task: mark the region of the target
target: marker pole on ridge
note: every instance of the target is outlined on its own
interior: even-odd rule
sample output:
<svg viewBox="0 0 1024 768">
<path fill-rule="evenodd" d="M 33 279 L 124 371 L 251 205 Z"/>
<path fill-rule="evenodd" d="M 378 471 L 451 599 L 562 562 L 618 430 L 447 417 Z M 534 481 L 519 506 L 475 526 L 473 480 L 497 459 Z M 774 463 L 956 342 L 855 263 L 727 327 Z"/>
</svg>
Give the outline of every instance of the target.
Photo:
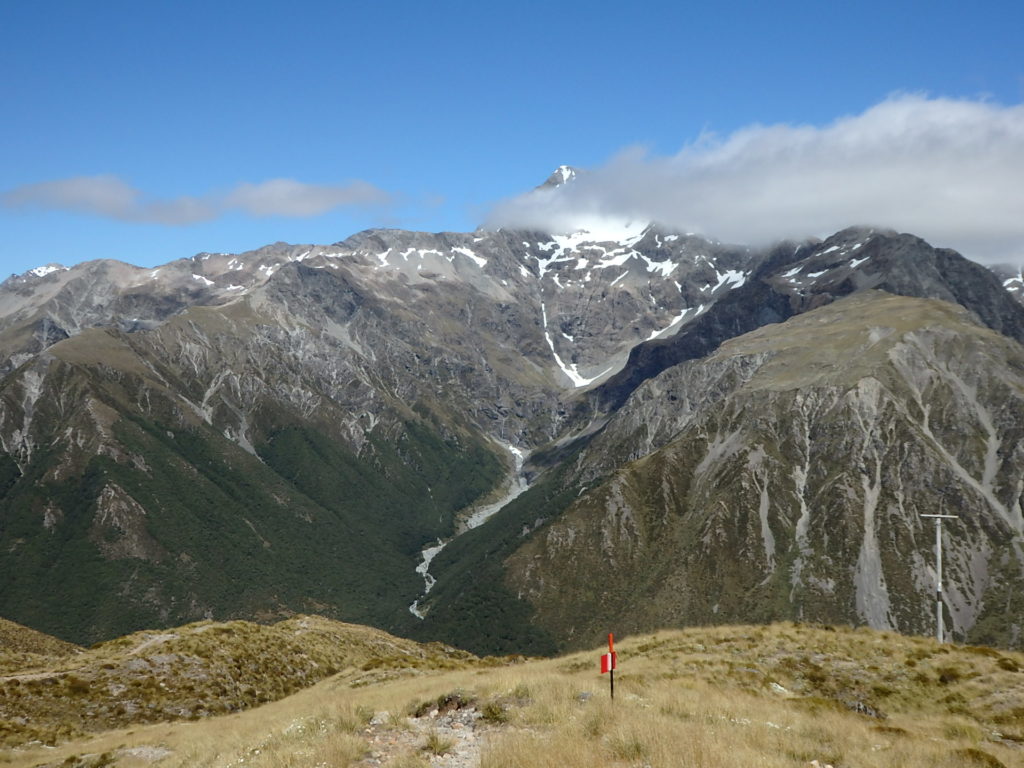
<svg viewBox="0 0 1024 768">
<path fill-rule="evenodd" d="M 614 649 L 614 637 L 612 633 L 609 633 L 608 638 L 609 648 L 609 652 L 602 656 L 601 673 L 608 672 L 610 683 L 610 696 L 613 701 L 614 697 L 614 672 L 617 667 L 617 655 Z"/>
</svg>

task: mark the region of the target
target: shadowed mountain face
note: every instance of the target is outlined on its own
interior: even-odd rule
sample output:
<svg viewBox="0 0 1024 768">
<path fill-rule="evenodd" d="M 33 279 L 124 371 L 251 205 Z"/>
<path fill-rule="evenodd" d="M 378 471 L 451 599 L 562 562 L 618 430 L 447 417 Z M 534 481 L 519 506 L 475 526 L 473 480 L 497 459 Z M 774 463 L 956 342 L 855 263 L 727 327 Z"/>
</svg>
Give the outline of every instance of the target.
<svg viewBox="0 0 1024 768">
<path fill-rule="evenodd" d="M 777 248 L 746 281 L 706 313 L 670 338 L 643 343 L 632 351 L 626 367 L 595 390 L 592 398 L 601 410 L 618 408 L 641 382 L 680 362 L 703 357 L 725 340 L 770 323 L 776 323 L 849 294 L 869 288 L 900 295 L 939 299 L 964 305 L 986 326 L 1024 343 L 1024 308 L 994 272 L 967 260 L 951 250 L 934 248 L 917 237 L 854 228 L 842 231 L 820 244 Z M 1016 285 L 1011 278 L 1003 278 L 1008 287 Z"/>
<path fill-rule="evenodd" d="M 550 651 L 615 618 L 629 627 L 787 617 L 838 620 L 924 632 L 930 615 L 929 535 L 915 515 L 941 507 L 963 513 L 949 553 L 950 625 L 958 636 L 1019 643 L 1021 629 L 1002 611 L 1021 587 L 1019 434 L 1024 310 L 992 272 L 911 236 L 852 228 L 824 241 L 758 253 L 652 227 L 626 227 L 614 232 L 555 235 L 509 231 L 431 234 L 375 229 L 330 246 L 273 245 L 247 254 L 203 254 L 149 271 L 110 261 L 34 270 L 0 284 L 0 566 L 11 578 L 0 596 L 0 614 L 70 640 L 86 643 L 143 627 L 210 618 L 269 618 L 303 610 L 449 641 L 483 651 Z M 465 516 L 527 480 L 533 485 L 485 524 L 452 540 L 429 568 L 438 585 L 423 601 L 423 622 L 406 609 L 424 590 L 419 550 L 464 529 Z M 519 453 L 529 455 L 524 476 L 514 477 Z"/>
</svg>

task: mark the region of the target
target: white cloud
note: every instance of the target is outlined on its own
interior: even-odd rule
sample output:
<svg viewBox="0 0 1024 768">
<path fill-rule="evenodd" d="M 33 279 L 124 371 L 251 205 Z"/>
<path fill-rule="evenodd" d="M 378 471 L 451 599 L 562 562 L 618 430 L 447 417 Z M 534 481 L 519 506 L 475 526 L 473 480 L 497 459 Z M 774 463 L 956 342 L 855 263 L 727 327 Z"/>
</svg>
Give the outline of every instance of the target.
<svg viewBox="0 0 1024 768">
<path fill-rule="evenodd" d="M 366 182 L 356 181 L 344 186 L 312 185 L 288 179 L 276 179 L 256 184 L 242 183 L 223 196 L 185 197 L 163 200 L 147 200 L 140 191 L 112 174 L 88 177 L 76 177 L 21 186 L 4 194 L 0 200 L 6 207 L 69 211 L 134 222 L 156 223 L 172 226 L 189 224 L 219 217 L 228 209 L 237 209 L 253 216 L 309 217 L 319 215 L 340 207 L 359 205 L 382 205 L 389 199 L 386 193 Z"/>
<path fill-rule="evenodd" d="M 388 197 L 382 190 L 366 182 L 356 181 L 344 186 L 311 185 L 288 179 L 273 179 L 258 184 L 242 183 L 224 199 L 225 206 L 242 210 L 254 216 L 278 216 L 307 217 L 319 215 L 337 207 L 357 205 L 374 205 L 387 203 Z"/>
<path fill-rule="evenodd" d="M 31 207 L 53 210 L 62 210 L 95 215 L 127 221 L 182 225 L 213 218 L 216 214 L 210 204 L 196 198 L 186 197 L 163 201 L 144 201 L 141 192 L 114 175 L 102 175 L 90 177 L 77 177 L 22 186 L 7 193 L 2 198 L 4 205 L 11 207 Z"/>
<path fill-rule="evenodd" d="M 1024 106 L 1004 106 L 989 102 L 902 95 L 889 98 L 859 115 L 841 118 L 826 126 L 753 125 L 724 138 L 704 135 L 672 157 L 653 157 L 638 149 L 627 150 L 604 165 L 559 188 L 536 190 L 498 205 L 489 218 L 489 226 L 522 227 L 557 232 L 577 229 L 596 219 L 648 220 L 727 241 L 758 244 L 784 239 L 826 235 L 853 224 L 889 227 L 919 235 L 939 246 L 954 247 L 973 258 L 992 260 L 1024 258 Z"/>
</svg>

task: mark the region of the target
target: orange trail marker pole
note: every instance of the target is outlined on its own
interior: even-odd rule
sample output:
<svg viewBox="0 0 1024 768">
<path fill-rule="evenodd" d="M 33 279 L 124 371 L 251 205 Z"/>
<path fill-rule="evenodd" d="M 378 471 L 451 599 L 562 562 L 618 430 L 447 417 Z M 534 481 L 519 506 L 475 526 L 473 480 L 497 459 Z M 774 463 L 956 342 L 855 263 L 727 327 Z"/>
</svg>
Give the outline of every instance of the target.
<svg viewBox="0 0 1024 768">
<path fill-rule="evenodd" d="M 609 633 L 608 638 L 609 647 L 608 660 L 608 667 L 610 683 L 610 698 L 614 701 L 614 672 L 617 666 L 617 656 L 614 649 L 614 638 L 612 633 Z"/>
<path fill-rule="evenodd" d="M 601 674 L 610 673 L 610 686 L 611 698 L 614 699 L 614 671 L 617 667 L 617 655 L 614 649 L 614 638 L 611 632 L 608 636 L 609 648 L 609 652 L 601 656 L 600 670 Z"/>
</svg>

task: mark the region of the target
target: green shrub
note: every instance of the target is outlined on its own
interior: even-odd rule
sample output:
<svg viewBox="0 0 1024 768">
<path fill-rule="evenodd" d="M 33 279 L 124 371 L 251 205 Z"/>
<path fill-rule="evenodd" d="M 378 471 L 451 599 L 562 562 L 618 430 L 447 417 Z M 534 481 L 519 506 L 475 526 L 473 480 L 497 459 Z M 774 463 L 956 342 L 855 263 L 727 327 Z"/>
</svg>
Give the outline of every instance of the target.
<svg viewBox="0 0 1024 768">
<path fill-rule="evenodd" d="M 437 731 L 431 731 L 428 735 L 423 750 L 435 755 L 442 755 L 448 753 L 455 745 L 455 740 L 440 736 Z"/>
<path fill-rule="evenodd" d="M 484 721 L 490 723 L 497 724 L 506 723 L 509 719 L 509 714 L 505 706 L 495 701 L 489 701 L 481 708 L 481 716 Z"/>
</svg>

